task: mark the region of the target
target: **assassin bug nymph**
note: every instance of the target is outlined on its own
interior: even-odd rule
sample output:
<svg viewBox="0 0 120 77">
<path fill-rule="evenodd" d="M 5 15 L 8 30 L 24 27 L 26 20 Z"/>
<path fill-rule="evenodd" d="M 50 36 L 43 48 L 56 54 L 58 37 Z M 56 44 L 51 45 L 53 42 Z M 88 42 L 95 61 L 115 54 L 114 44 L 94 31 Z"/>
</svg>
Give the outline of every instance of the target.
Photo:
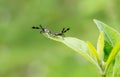
<svg viewBox="0 0 120 77">
<path fill-rule="evenodd" d="M 51 33 L 51 31 L 45 28 L 43 28 L 40 24 L 39 27 L 37 27 L 33 26 L 32 29 L 41 29 L 40 33 Z"/>
<path fill-rule="evenodd" d="M 40 24 L 39 27 L 37 27 L 33 26 L 32 29 L 41 29 L 40 33 L 47 33 L 53 36 L 64 36 L 64 33 L 68 31 L 69 30 L 71 29 L 69 28 L 63 28 L 61 32 L 60 33 L 56 33 L 58 32 L 52 34 L 51 31 L 45 28 L 43 28 Z"/>
</svg>

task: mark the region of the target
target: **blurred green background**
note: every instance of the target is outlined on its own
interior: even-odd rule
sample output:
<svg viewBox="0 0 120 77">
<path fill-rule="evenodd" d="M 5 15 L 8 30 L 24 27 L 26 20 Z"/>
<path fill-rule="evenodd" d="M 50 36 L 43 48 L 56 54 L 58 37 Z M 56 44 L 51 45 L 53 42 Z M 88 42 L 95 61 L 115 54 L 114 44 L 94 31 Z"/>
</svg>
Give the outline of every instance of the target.
<svg viewBox="0 0 120 77">
<path fill-rule="evenodd" d="M 46 38 L 42 35 L 36 30 L 31 30 L 33 25 L 37 26 L 40 24 L 46 27 L 54 32 L 59 32 L 64 27 L 70 27 L 71 30 L 66 33 L 66 36 L 76 37 L 81 39 L 82 40 L 86 41 L 90 41 L 95 45 L 96 45 L 97 39 L 99 32 L 97 28 L 93 22 L 93 19 L 97 19 L 102 21 L 109 25 L 118 30 L 120 30 L 120 0 L 0 0 L 0 77 L 100 77 L 97 68 L 93 65 L 85 60 L 79 55 L 72 50 L 62 44 Z"/>
</svg>

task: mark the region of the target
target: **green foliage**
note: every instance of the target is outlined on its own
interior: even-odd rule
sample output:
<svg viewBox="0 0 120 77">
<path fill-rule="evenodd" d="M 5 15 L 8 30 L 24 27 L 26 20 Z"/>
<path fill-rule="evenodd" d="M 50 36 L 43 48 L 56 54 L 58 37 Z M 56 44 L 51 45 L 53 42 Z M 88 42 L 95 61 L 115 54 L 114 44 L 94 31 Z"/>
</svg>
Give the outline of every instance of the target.
<svg viewBox="0 0 120 77">
<path fill-rule="evenodd" d="M 106 57 L 107 56 L 106 58 L 105 56 L 105 60 L 106 60 L 111 52 L 112 48 L 114 47 L 116 43 L 120 41 L 120 35 L 117 31 L 103 23 L 97 20 L 94 20 L 94 21 L 96 24 L 99 30 L 104 32 L 105 41 L 104 39 L 105 43 L 104 52 Z"/>
<path fill-rule="evenodd" d="M 31 27 L 36 25 L 40 25 L 40 24 L 54 32 L 60 31 L 63 27 L 70 27 L 71 29 L 70 31 L 66 33 L 66 36 L 72 36 L 80 38 L 81 40 L 90 41 L 93 45 L 97 45 L 96 44 L 96 40 L 98 36 L 98 31 L 96 27 L 93 23 L 91 19 L 96 18 L 112 25 L 114 25 L 113 27 L 119 30 L 120 30 L 120 7 L 120 0 L 0 0 L 0 72 L 0 77 L 99 77 L 99 74 L 96 68 L 94 70 L 94 66 L 89 63 L 88 63 L 82 59 L 76 55 L 77 53 L 71 52 L 64 52 L 67 51 L 73 51 L 60 44 L 47 39 L 48 38 L 41 37 L 43 36 L 39 34 L 39 32 L 32 30 Z M 108 48 L 109 47 L 111 51 L 112 49 L 113 48 L 109 46 L 110 45 L 106 43 Z M 104 52 L 104 54 L 108 54 L 109 56 L 109 52 Z M 107 58 L 108 56 L 103 56 Z M 90 54 L 93 58 L 92 54 Z M 87 73 L 86 75 L 86 71 L 87 69 Z"/>
<path fill-rule="evenodd" d="M 119 77 L 119 72 L 118 68 L 120 68 L 119 61 L 120 63 L 119 57 L 120 57 L 118 54 L 117 58 L 116 55 L 120 49 L 120 35 L 117 31 L 103 23 L 97 20 L 94 20 L 94 21 L 96 24 L 100 31 L 100 33 L 97 44 L 97 49 L 95 49 L 95 47 L 89 42 L 86 43 L 86 42 L 76 38 L 72 37 L 66 37 L 60 36 L 56 36 L 50 33 L 43 33 L 44 35 L 53 40 L 58 41 L 63 43 L 74 50 L 75 51 L 81 55 L 86 59 L 92 63 L 96 65 L 96 66 L 99 70 L 102 77 L 107 77 L 105 76 L 109 77 L 113 76 L 114 77 Z M 113 73 L 109 72 L 112 71 Z M 116 57 L 116 59 L 114 58 Z"/>
<path fill-rule="evenodd" d="M 104 39 L 105 42 L 104 53 L 108 53 L 106 54 L 105 54 L 106 68 L 107 71 L 108 68 L 107 67 L 109 67 L 111 61 L 114 60 L 115 55 L 116 55 L 120 48 L 120 35 L 117 31 L 103 23 L 97 20 L 94 20 L 97 25 L 97 26 L 99 30 L 104 32 L 105 41 Z M 110 73 L 113 77 L 114 75 L 114 73 L 118 73 L 119 72 L 115 72 L 116 70 L 115 69 L 118 65 L 119 68 L 118 60 L 119 56 L 117 56 L 115 60 L 115 63 L 114 61 L 112 65 L 110 70 L 109 68 L 109 72 L 110 71 L 113 70 L 114 67 L 114 70 L 115 71 L 112 71 L 113 73 L 110 72 L 109 75 Z M 116 77 L 120 76 L 120 75 L 116 74 L 118 75 L 114 77 Z"/>
</svg>

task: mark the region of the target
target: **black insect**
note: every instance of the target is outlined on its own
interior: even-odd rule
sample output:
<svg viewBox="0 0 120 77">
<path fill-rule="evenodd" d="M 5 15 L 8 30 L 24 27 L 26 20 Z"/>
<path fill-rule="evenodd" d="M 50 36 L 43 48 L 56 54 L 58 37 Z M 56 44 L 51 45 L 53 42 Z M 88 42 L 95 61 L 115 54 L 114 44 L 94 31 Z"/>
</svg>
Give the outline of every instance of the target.
<svg viewBox="0 0 120 77">
<path fill-rule="evenodd" d="M 64 36 L 64 33 L 68 31 L 69 30 L 71 29 L 69 28 L 63 28 L 61 32 L 59 33 L 55 32 L 57 33 L 51 33 L 51 31 L 49 29 L 43 28 L 40 24 L 39 27 L 33 26 L 32 29 L 40 29 L 41 30 L 40 33 L 47 33 L 51 35 L 52 36 Z"/>
<path fill-rule="evenodd" d="M 52 35 L 57 36 L 64 36 L 64 33 L 68 31 L 69 30 L 71 29 L 69 28 L 63 28 L 61 32 L 59 33 L 55 33 Z"/>
<path fill-rule="evenodd" d="M 37 27 L 33 26 L 32 29 L 40 29 L 41 30 L 40 33 L 51 33 L 51 31 L 45 28 L 43 28 L 40 24 L 39 27 Z"/>
</svg>

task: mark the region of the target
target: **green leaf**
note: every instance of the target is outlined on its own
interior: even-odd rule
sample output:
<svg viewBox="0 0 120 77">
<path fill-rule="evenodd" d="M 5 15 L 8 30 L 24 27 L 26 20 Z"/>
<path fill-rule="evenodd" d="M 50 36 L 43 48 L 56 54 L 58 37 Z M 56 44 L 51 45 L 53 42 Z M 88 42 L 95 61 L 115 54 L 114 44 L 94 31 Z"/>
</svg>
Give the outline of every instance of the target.
<svg viewBox="0 0 120 77">
<path fill-rule="evenodd" d="M 98 62 L 99 57 L 97 51 L 93 45 L 89 42 L 87 42 L 89 48 L 92 53 L 93 58 L 97 59 Z"/>
<path fill-rule="evenodd" d="M 120 70 L 119 72 L 120 66 L 120 51 L 119 54 L 117 54 L 119 50 L 120 44 L 119 45 L 120 40 L 120 36 L 119 32 L 118 32 L 114 29 L 103 23 L 97 20 L 94 20 L 94 21 L 97 25 L 98 29 L 99 27 L 100 32 L 103 31 L 104 33 L 104 38 L 105 36 L 104 43 L 105 43 L 104 47 L 104 51 L 105 55 L 104 56 L 104 60 L 106 61 L 106 65 L 108 70 L 106 71 L 108 71 L 107 74 L 108 77 L 120 77 L 120 72 L 119 74 Z M 115 56 L 115 60 L 114 58 Z"/>
<path fill-rule="evenodd" d="M 107 41 L 104 41 L 104 61 L 106 61 L 107 60 L 110 53 L 113 48 Z"/>
<path fill-rule="evenodd" d="M 94 64 L 99 68 L 99 67 L 96 61 L 95 62 L 95 58 L 93 58 L 93 56 L 89 49 L 87 44 L 85 44 L 87 43 L 79 39 L 72 37 L 66 37 L 58 36 L 54 36 L 51 34 L 44 33 L 44 35 L 51 39 L 62 43 L 69 47 L 75 51 L 89 61 Z"/>
<path fill-rule="evenodd" d="M 64 37 L 63 40 L 58 40 L 63 43 L 74 50 L 81 55 L 86 59 L 90 61 L 91 62 L 93 62 L 93 60 L 91 56 L 88 54 L 90 53 L 87 45 L 86 42 L 83 41 L 76 38 L 70 37 Z"/>
<path fill-rule="evenodd" d="M 98 39 L 97 46 L 97 51 L 99 56 L 99 60 L 101 60 L 102 62 L 104 55 L 104 51 L 103 53 L 104 45 L 104 34 L 105 33 L 101 32 Z"/>
<path fill-rule="evenodd" d="M 91 55 L 90 56 L 95 60 L 94 63 L 101 73 L 102 71 L 99 65 L 100 63 L 98 54 L 94 46 L 89 42 L 87 42 L 89 48 L 91 52 L 90 51 Z"/>
<path fill-rule="evenodd" d="M 105 60 L 107 59 L 110 53 L 112 48 L 114 47 L 116 43 L 120 41 L 120 35 L 116 30 L 101 22 L 97 20 L 94 20 L 94 22 L 95 22 L 97 26 L 101 33 L 102 30 L 104 33 L 104 39 L 105 37 L 104 41 L 105 41 L 104 51 L 106 59 Z"/>
<path fill-rule="evenodd" d="M 114 77 L 113 74 L 114 76 L 113 72 L 114 64 L 115 64 L 115 60 L 113 60 L 109 66 L 108 70 L 107 71 L 107 77 Z"/>
<path fill-rule="evenodd" d="M 104 32 L 105 36 L 105 41 L 106 41 L 112 46 L 113 46 L 118 42 L 120 41 L 120 36 L 119 32 L 118 32 L 114 29 L 103 23 L 97 20 L 94 20 L 94 21 L 96 24 L 99 30 Z"/>
<path fill-rule="evenodd" d="M 120 42 L 118 42 L 112 50 L 106 62 L 106 69 L 110 64 L 111 61 L 112 63 L 112 59 L 113 61 L 116 54 L 117 54 L 120 49 Z"/>
<path fill-rule="evenodd" d="M 113 71 L 113 77 L 120 77 L 120 52 L 116 55 L 115 62 L 115 63 Z"/>
</svg>

